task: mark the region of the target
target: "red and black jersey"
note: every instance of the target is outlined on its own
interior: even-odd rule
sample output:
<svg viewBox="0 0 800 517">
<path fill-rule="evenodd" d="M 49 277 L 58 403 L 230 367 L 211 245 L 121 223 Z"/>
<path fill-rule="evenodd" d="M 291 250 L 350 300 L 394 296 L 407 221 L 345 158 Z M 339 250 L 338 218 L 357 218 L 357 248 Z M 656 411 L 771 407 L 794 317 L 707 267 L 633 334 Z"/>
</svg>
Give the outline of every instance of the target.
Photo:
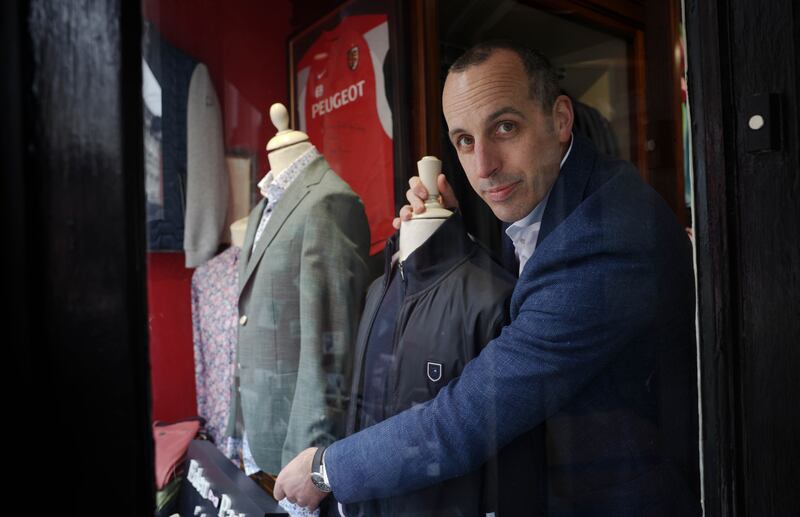
<svg viewBox="0 0 800 517">
<path fill-rule="evenodd" d="M 386 240 L 394 231 L 391 225 L 394 213 L 392 118 L 384 87 L 383 66 L 389 46 L 387 15 L 359 15 L 346 18 L 334 30 L 323 32 L 300 60 L 297 71 L 299 128 L 307 133 L 312 143 L 321 151 L 332 168 L 363 200 L 371 231 L 371 254 L 380 251 Z"/>
</svg>

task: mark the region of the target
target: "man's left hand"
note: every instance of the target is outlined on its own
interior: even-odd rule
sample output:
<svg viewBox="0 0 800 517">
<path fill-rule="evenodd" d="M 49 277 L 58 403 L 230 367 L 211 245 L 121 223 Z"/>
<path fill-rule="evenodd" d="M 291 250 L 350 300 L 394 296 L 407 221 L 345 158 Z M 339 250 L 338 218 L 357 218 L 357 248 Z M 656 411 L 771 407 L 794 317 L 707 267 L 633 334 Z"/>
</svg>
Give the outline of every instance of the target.
<svg viewBox="0 0 800 517">
<path fill-rule="evenodd" d="M 276 481 L 274 491 L 275 499 L 279 501 L 285 497 L 291 502 L 313 511 L 328 494 L 315 487 L 311 480 L 312 463 L 316 448 L 312 447 L 303 451 L 286 465 L 279 474 Z"/>
</svg>

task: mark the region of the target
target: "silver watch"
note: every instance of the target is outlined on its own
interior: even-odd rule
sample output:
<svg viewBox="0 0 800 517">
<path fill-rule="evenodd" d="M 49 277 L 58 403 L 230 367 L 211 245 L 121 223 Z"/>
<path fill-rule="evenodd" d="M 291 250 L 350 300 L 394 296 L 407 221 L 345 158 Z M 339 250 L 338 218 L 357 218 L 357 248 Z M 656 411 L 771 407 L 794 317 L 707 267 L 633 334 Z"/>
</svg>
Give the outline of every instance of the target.
<svg viewBox="0 0 800 517">
<path fill-rule="evenodd" d="M 326 447 L 322 446 L 322 447 L 317 448 L 312 463 L 311 480 L 315 487 L 321 491 L 327 493 L 331 492 L 326 473 L 324 463 L 324 454 Z"/>
</svg>

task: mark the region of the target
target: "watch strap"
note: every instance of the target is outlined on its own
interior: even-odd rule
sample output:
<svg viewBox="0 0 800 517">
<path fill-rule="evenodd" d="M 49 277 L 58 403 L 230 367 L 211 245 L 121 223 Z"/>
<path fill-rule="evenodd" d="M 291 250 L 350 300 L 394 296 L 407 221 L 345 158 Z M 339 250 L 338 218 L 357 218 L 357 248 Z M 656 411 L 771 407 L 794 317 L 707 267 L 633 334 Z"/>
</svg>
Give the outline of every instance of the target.
<svg viewBox="0 0 800 517">
<path fill-rule="evenodd" d="M 312 461 L 312 472 L 322 474 L 322 468 L 321 470 L 322 461 L 322 457 L 326 448 L 325 446 L 321 446 L 317 448 Z"/>
<path fill-rule="evenodd" d="M 323 462 L 323 458 L 326 447 L 323 446 L 316 449 L 312 462 L 312 466 L 310 476 L 312 482 L 316 488 L 323 492 L 332 492 L 327 480 L 326 470 Z"/>
</svg>

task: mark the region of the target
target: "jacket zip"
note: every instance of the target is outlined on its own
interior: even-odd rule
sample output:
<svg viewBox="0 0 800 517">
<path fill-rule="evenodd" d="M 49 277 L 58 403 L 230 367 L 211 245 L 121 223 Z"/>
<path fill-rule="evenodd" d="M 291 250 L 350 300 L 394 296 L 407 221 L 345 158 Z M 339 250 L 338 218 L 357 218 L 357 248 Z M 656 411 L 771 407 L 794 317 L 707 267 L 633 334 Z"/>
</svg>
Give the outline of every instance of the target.
<svg viewBox="0 0 800 517">
<path fill-rule="evenodd" d="M 407 285 L 407 279 L 405 276 L 403 262 L 398 262 L 401 281 L 401 302 L 394 328 L 392 346 L 392 357 L 396 359 L 401 331 L 401 323 L 405 321 L 406 315 L 408 311 L 409 304 L 406 297 Z M 393 361 L 389 377 L 387 380 L 387 388 L 385 393 L 382 418 L 386 420 L 391 401 L 391 414 L 396 414 L 397 400 L 398 365 L 397 361 Z"/>
<path fill-rule="evenodd" d="M 393 334 L 392 353 L 396 358 L 401 328 L 400 324 L 404 321 L 409 308 L 409 304 L 406 298 L 407 280 L 404 270 L 404 262 L 398 260 L 398 269 L 402 283 L 402 293 L 400 307 Z M 360 349 L 359 366 L 361 372 L 358 386 L 359 390 L 363 389 L 364 371 L 364 358 L 366 351 L 366 345 L 369 341 L 378 311 L 384 300 L 391 281 L 387 280 L 384 284 L 382 293 L 374 308 L 366 335 L 363 342 L 357 343 Z M 388 385 L 389 389 L 385 395 L 385 401 L 391 401 L 393 413 L 398 403 L 397 385 L 398 380 L 396 363 L 389 372 Z M 444 274 L 431 285 L 412 295 L 415 299 L 421 296 L 440 281 L 473 255 L 474 250 L 460 259 Z M 361 430 L 361 413 L 356 404 L 355 420 L 353 424 L 353 430 Z M 384 403 L 383 417 L 387 414 L 388 404 Z"/>
</svg>

